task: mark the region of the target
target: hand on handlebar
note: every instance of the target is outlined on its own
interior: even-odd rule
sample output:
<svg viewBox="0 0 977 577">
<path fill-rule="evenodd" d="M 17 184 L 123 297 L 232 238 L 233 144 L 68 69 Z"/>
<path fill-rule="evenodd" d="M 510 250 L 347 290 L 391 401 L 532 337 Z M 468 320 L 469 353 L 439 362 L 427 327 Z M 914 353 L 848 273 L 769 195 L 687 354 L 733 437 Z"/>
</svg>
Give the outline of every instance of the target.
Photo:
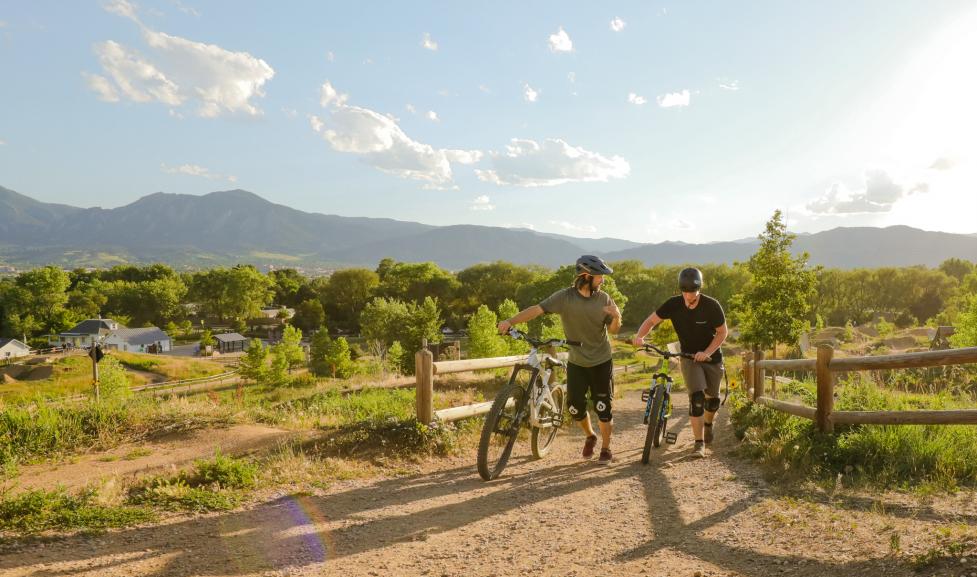
<svg viewBox="0 0 977 577">
<path fill-rule="evenodd" d="M 634 338 L 633 336 L 632 342 L 633 346 L 640 348 L 644 345 L 644 338 L 635 336 Z"/>
<path fill-rule="evenodd" d="M 501 335 L 507 334 L 512 326 L 507 318 L 506 320 L 499 321 L 498 326 L 498 333 Z"/>
<path fill-rule="evenodd" d="M 699 352 L 695 353 L 693 360 L 697 362 L 710 362 L 712 357 L 703 351 Z"/>
</svg>

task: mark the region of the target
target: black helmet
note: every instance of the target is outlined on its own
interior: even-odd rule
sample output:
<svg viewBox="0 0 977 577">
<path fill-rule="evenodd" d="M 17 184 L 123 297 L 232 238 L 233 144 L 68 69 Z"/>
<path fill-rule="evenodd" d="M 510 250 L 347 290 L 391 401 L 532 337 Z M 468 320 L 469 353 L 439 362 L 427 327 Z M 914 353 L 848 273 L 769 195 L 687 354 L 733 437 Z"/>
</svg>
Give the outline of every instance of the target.
<svg viewBox="0 0 977 577">
<path fill-rule="evenodd" d="M 591 255 L 584 255 L 576 260 L 576 268 L 577 274 L 586 273 L 592 275 L 608 275 L 613 273 L 613 269 L 607 266 L 601 258 Z"/>
<path fill-rule="evenodd" d="M 695 268 L 686 268 L 681 271 L 678 278 L 680 291 L 685 292 L 695 292 L 701 290 L 703 282 L 702 272 Z"/>
</svg>

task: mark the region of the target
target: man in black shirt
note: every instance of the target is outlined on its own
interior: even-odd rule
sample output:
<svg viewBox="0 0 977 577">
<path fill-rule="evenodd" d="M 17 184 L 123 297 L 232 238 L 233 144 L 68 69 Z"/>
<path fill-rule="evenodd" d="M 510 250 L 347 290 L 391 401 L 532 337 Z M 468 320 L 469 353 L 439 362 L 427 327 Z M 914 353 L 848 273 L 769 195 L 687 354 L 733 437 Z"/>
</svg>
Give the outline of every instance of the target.
<svg viewBox="0 0 977 577">
<path fill-rule="evenodd" d="M 713 421 L 720 405 L 719 392 L 724 369 L 721 347 L 728 333 L 723 309 L 717 300 L 701 293 L 702 275 L 698 269 L 688 267 L 679 274 L 679 286 L 682 294 L 669 298 L 641 324 L 633 340 L 634 346 L 641 346 L 645 336 L 665 319 L 670 319 L 678 335 L 682 352 L 695 355 L 694 360 L 681 358 L 681 370 L 689 394 L 690 420 L 695 442 L 694 449 L 696 456 L 705 457 L 705 444 L 713 441 Z"/>
</svg>

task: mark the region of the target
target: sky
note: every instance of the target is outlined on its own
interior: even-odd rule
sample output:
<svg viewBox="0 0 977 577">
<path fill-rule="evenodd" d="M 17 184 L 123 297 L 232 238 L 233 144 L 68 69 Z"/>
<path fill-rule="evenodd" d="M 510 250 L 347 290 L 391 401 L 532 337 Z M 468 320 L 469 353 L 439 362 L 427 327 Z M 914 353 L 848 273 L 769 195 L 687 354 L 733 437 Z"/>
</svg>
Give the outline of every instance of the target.
<svg viewBox="0 0 977 577">
<path fill-rule="evenodd" d="M 492 2 L 274 2 L 178 0 L 2 1 L 0 15 L 0 185 L 40 200 L 79 206 L 119 207 L 155 192 L 194 194 L 240 188 L 298 210 L 348 216 L 385 217 L 440 225 L 465 224 L 517 227 L 584 237 L 615 237 L 641 242 L 681 241 L 698 243 L 754 237 L 777 208 L 784 212 L 791 230 L 810 233 L 842 226 L 908 225 L 929 230 L 977 234 L 977 4 L 970 0 L 784 2 L 780 1 Z"/>
</svg>

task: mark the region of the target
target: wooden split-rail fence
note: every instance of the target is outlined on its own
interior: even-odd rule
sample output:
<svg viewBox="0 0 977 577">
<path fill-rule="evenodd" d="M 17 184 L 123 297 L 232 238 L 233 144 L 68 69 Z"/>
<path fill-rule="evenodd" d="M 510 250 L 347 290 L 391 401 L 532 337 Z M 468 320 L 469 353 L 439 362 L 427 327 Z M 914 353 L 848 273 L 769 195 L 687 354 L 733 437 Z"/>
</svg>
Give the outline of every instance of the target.
<svg viewBox="0 0 977 577">
<path fill-rule="evenodd" d="M 837 375 L 844 372 L 937 367 L 977 363 L 977 347 L 876 356 L 835 357 L 833 346 L 819 345 L 816 359 L 797 359 L 779 360 L 765 359 L 762 351 L 746 352 L 743 358 L 744 379 L 749 396 L 755 402 L 780 411 L 815 421 L 817 429 L 822 432 L 832 432 L 835 424 L 879 424 L 886 425 L 909 424 L 977 424 L 977 409 L 947 410 L 867 411 L 858 410 L 834 411 L 834 400 Z M 765 377 L 769 372 L 815 372 L 817 388 L 815 407 L 776 399 L 776 389 L 772 387 L 769 395 L 765 394 Z"/>
<path fill-rule="evenodd" d="M 490 409 L 493 401 L 489 401 L 444 409 L 435 412 L 433 408 L 433 399 L 436 376 L 448 374 L 509 367 L 526 363 L 527 355 L 443 361 L 433 361 L 433 355 L 429 350 L 423 349 L 416 353 L 415 361 L 416 391 L 416 412 L 418 422 L 425 423 L 455 421 L 487 413 Z M 614 373 L 627 372 L 633 368 L 628 365 L 614 366 Z M 560 352 L 554 356 L 563 360 L 567 359 L 568 353 Z"/>
</svg>

